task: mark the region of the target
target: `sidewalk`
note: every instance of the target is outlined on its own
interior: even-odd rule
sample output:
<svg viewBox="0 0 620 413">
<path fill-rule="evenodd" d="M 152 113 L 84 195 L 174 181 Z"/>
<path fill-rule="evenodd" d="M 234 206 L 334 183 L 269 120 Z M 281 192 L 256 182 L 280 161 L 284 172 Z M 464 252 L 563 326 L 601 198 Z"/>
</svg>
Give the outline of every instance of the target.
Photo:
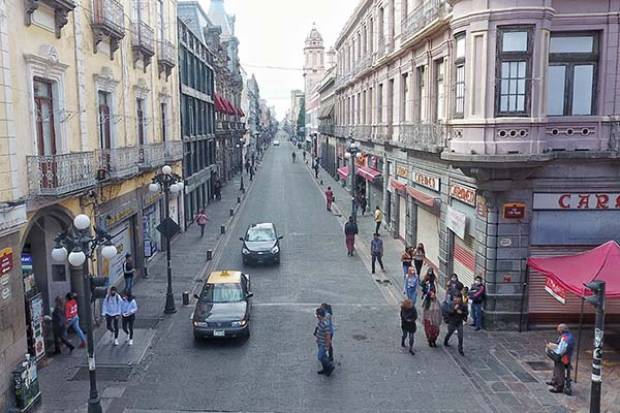
<svg viewBox="0 0 620 413">
<path fill-rule="evenodd" d="M 97 365 L 97 386 L 103 411 L 115 412 L 114 401 L 121 398 L 131 375 L 139 373 L 137 368 L 155 339 L 160 325 L 169 319 L 163 313 L 167 285 L 166 252 L 161 250 L 148 264 L 148 278 L 137 278 L 133 290 L 139 307 L 134 326 L 134 345 L 129 347 L 125 341 L 125 334 L 121 331 L 119 335 L 120 346 L 113 346 L 103 324 L 94 330 L 95 354 Z M 236 199 L 240 196 L 242 204 L 252 186 L 248 176 L 244 175 L 245 195 L 240 192 L 240 176 L 236 175 L 222 189 L 222 200 L 210 203 L 206 209 L 209 221 L 202 239 L 198 225 L 191 225 L 186 232 L 180 234 L 171 242 L 172 283 L 177 311 L 182 307 L 182 291 L 191 291 L 201 285 L 203 278 L 210 270 L 211 261 L 207 261 L 207 250 L 212 250 L 215 257 L 223 235 L 220 228 L 223 224 L 227 229 L 234 217 L 230 213 L 231 209 L 235 216 L 240 206 Z M 73 353 L 48 358 L 46 367 L 39 370 L 39 379 L 42 396 L 39 412 L 86 412 L 89 385 L 86 349 L 76 349 Z M 257 168 L 260 174 L 260 163 Z"/>
</svg>

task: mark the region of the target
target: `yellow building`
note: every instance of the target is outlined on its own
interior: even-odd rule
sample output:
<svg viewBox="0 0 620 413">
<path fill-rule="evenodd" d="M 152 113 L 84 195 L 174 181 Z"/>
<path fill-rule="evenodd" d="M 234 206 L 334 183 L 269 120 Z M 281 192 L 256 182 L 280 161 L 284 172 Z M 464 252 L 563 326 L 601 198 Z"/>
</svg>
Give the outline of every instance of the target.
<svg viewBox="0 0 620 413">
<path fill-rule="evenodd" d="M 11 372 L 26 352 L 41 358 L 45 351 L 45 341 L 41 335 L 40 314 L 49 314 L 55 296 L 81 290 L 82 277 L 67 265 L 52 262 L 50 255 L 56 234 L 67 229 L 77 214 L 86 212 L 96 224 L 110 232 L 119 251 L 117 260 L 98 259 L 93 271 L 110 277 L 110 283 L 118 282 L 125 253 L 133 252 L 138 269 L 160 247 L 156 228 L 165 207 L 159 196 L 150 194 L 147 187 L 158 168 L 168 163 L 180 174 L 183 151 L 180 139 L 176 37 L 176 0 L 64 0 L 12 1 L 0 0 L 0 261 L 2 265 L 0 272 L 0 411 L 4 411 Z M 168 206 L 173 219 L 182 223 L 183 196 L 173 198 Z"/>
</svg>

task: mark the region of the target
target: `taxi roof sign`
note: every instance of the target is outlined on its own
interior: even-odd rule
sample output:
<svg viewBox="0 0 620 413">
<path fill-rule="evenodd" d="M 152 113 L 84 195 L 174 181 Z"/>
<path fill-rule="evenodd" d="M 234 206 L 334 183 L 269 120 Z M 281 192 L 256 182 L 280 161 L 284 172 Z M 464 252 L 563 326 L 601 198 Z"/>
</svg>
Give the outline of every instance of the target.
<svg viewBox="0 0 620 413">
<path fill-rule="evenodd" d="M 216 283 L 231 283 L 240 282 L 242 272 L 238 271 L 233 271 L 225 270 L 223 271 L 215 271 L 211 272 L 207 280 L 207 283 L 215 284 Z"/>
</svg>

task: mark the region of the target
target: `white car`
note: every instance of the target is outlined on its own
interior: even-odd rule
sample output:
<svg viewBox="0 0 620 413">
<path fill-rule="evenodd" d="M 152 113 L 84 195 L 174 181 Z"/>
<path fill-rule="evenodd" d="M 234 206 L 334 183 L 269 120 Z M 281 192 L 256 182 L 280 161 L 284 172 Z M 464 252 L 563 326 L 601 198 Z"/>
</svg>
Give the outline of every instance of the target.
<svg viewBox="0 0 620 413">
<path fill-rule="evenodd" d="M 278 146 L 280 145 L 280 141 L 278 140 L 274 140 L 273 143 L 274 146 Z"/>
</svg>

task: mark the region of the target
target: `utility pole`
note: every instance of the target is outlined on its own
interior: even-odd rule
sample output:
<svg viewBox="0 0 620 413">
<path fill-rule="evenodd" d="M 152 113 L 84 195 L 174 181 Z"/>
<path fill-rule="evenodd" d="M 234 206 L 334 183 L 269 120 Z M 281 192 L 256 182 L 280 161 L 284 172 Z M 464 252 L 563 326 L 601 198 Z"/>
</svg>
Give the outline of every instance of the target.
<svg viewBox="0 0 620 413">
<path fill-rule="evenodd" d="M 596 308 L 595 319 L 594 345 L 591 384 L 590 405 L 590 413 L 600 413 L 601 390 L 602 382 L 602 368 L 603 346 L 605 307 L 605 281 L 596 280 L 584 285 L 592 291 L 592 295 L 584 299 Z"/>
</svg>

